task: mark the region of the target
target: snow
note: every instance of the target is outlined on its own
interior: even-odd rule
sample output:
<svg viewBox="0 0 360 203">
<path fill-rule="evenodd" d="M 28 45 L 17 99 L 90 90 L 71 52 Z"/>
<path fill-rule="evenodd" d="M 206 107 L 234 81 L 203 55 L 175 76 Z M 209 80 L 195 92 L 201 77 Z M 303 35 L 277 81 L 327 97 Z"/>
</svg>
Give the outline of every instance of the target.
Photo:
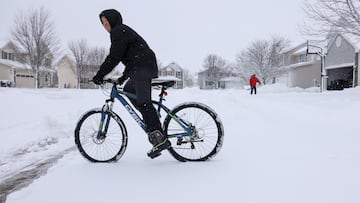
<svg viewBox="0 0 360 203">
<path fill-rule="evenodd" d="M 10 60 L 2 59 L 0 59 L 0 64 L 2 64 L 12 67 L 10 68 L 19 69 L 17 68 L 22 69 L 26 69 L 31 70 L 31 67 L 28 65 L 23 64 L 19 62 Z"/>
<path fill-rule="evenodd" d="M 166 152 L 159 158 L 152 160 L 145 155 L 151 147 L 142 131 L 122 107 L 119 103 L 115 103 L 115 109 L 126 123 L 129 136 L 127 151 L 117 163 L 105 164 L 93 164 L 84 159 L 76 149 L 68 153 L 49 169 L 46 174 L 35 180 L 30 185 L 7 196 L 6 203 L 31 202 L 82 202 L 86 203 L 99 202 L 148 202 L 189 202 L 296 203 L 337 203 L 342 202 L 351 203 L 360 202 L 360 149 L 359 144 L 360 88 L 320 93 L 315 89 L 288 88 L 280 85 L 259 86 L 257 95 L 250 95 L 248 90 L 240 89 L 218 90 L 200 90 L 196 88 L 189 88 L 181 90 L 170 89 L 166 102 L 169 107 L 173 107 L 183 102 L 194 101 L 201 102 L 211 107 L 219 114 L 225 129 L 224 145 L 218 155 L 209 161 L 196 163 L 190 162 L 182 163 L 175 160 Z M 73 132 L 77 121 L 84 112 L 92 108 L 101 106 L 106 98 L 100 90 L 18 89 L 0 88 L 1 121 L 0 126 L 0 182 L 17 171 L 29 168 L 32 164 L 46 159 L 74 147 Z M 158 94 L 155 89 L 153 95 L 155 98 Z"/>
<path fill-rule="evenodd" d="M 346 63 L 338 64 L 330 66 L 326 66 L 325 68 L 327 69 L 325 70 L 334 69 L 348 67 L 354 67 L 355 63 L 351 62 L 350 63 Z"/>
</svg>

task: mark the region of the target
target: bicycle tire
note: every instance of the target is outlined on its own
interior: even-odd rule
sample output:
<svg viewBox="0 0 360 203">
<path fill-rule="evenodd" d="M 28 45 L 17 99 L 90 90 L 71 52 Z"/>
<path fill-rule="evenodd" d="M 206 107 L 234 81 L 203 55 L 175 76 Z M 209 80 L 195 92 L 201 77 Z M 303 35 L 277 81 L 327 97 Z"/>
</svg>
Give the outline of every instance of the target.
<svg viewBox="0 0 360 203">
<path fill-rule="evenodd" d="M 115 162 L 119 160 L 123 155 L 126 149 L 127 145 L 128 138 L 127 131 L 125 127 L 124 123 L 118 115 L 112 111 L 106 111 L 106 117 L 110 115 L 110 123 L 106 135 L 105 139 L 100 140 L 96 138 L 101 118 L 101 109 L 94 109 L 87 112 L 81 117 L 76 126 L 75 131 L 75 143 L 78 149 L 83 156 L 88 160 L 92 162 Z"/>
<path fill-rule="evenodd" d="M 171 141 L 172 147 L 168 150 L 174 158 L 180 161 L 205 161 L 215 156 L 220 150 L 223 144 L 224 136 L 224 132 L 223 125 L 218 115 L 211 108 L 204 104 L 198 103 L 183 103 L 174 108 L 167 116 L 164 121 L 164 131 L 170 141 Z M 189 137 L 183 137 L 189 140 L 187 142 L 179 143 L 179 138 L 171 135 L 175 133 L 182 133 L 186 131 L 175 121 L 173 114 L 174 115 L 188 123 L 191 123 L 195 128 L 196 133 Z M 193 136 L 197 136 L 196 140 Z M 194 142 L 190 142 L 192 138 Z"/>
</svg>

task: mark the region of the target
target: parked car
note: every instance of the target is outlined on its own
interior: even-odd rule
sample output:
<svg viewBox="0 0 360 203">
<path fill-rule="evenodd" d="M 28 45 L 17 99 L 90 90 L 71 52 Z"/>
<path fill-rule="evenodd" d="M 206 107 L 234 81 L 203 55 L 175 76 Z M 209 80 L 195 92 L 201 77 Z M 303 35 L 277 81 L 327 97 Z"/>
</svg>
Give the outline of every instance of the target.
<svg viewBox="0 0 360 203">
<path fill-rule="evenodd" d="M 344 88 L 348 88 L 352 86 L 351 82 L 348 81 L 343 79 L 339 79 L 331 81 L 330 80 L 330 85 L 328 86 L 328 90 L 343 90 Z"/>
<path fill-rule="evenodd" d="M 0 87 L 12 87 L 12 85 L 11 81 L 7 81 L 1 80 L 0 83 Z"/>
</svg>

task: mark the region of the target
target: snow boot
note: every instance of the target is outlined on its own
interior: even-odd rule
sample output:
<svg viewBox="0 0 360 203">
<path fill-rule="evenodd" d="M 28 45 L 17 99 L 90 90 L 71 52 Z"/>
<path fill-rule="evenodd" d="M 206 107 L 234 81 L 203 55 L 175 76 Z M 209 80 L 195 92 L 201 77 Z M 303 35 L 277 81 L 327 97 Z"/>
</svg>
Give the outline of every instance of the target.
<svg viewBox="0 0 360 203">
<path fill-rule="evenodd" d="M 149 140 L 153 147 L 147 154 L 152 159 L 157 157 L 161 155 L 161 151 L 162 151 L 171 147 L 171 143 L 170 142 L 159 130 L 155 130 L 149 134 Z"/>
</svg>

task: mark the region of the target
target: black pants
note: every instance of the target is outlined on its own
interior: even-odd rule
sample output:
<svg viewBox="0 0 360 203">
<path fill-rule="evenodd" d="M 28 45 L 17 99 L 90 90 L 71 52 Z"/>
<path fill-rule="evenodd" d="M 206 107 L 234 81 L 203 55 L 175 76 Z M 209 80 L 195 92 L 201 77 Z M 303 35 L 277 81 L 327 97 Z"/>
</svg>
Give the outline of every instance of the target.
<svg viewBox="0 0 360 203">
<path fill-rule="evenodd" d="M 253 90 L 255 95 L 256 93 L 256 86 L 251 86 L 251 94 L 253 94 Z"/>
<path fill-rule="evenodd" d="M 132 103 L 141 113 L 148 132 L 152 132 L 156 130 L 160 130 L 162 132 L 161 124 L 155 108 L 154 107 L 151 102 L 151 82 L 152 78 L 150 73 L 146 70 L 137 70 L 136 74 L 131 78 L 127 82 L 124 87 L 124 91 L 136 94 L 137 100 L 129 98 Z"/>
</svg>

